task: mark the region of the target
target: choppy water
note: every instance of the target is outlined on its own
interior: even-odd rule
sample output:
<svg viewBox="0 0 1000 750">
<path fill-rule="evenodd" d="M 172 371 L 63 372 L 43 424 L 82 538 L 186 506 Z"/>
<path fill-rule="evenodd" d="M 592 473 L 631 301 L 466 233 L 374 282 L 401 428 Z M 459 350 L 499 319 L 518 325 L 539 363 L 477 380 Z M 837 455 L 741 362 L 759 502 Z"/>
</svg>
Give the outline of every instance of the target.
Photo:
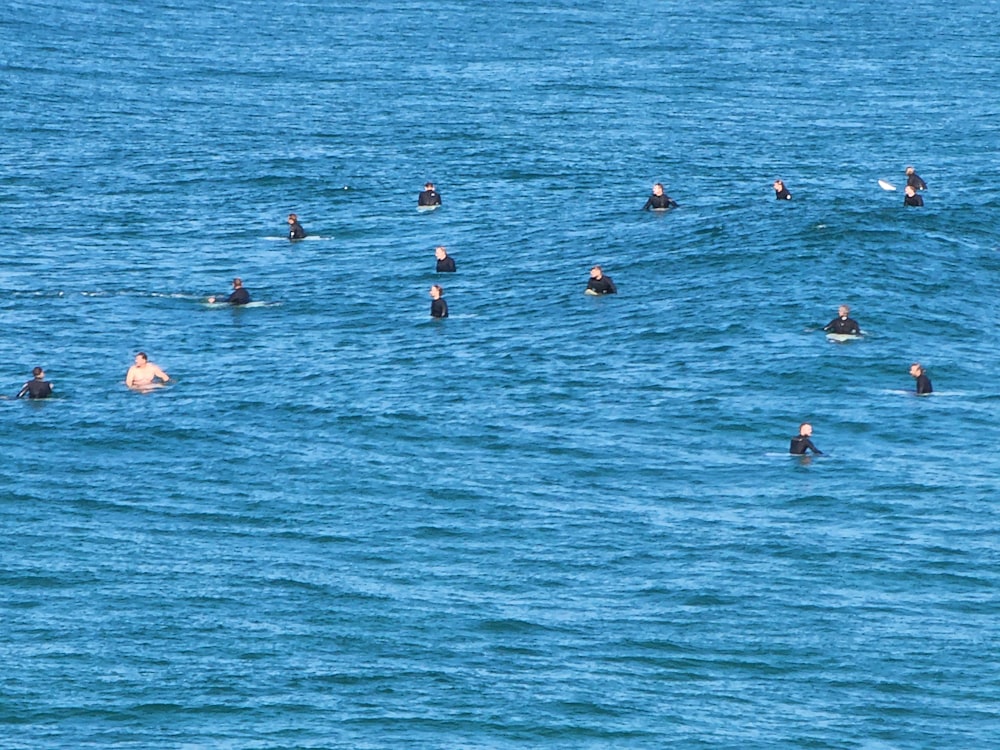
<svg viewBox="0 0 1000 750">
<path fill-rule="evenodd" d="M 0 15 L 1 238 L 0 313 L 4 392 L 14 394 L 36 364 L 44 366 L 59 395 L 47 402 L 0 401 L 0 747 L 418 748 L 604 747 L 977 748 L 1000 746 L 997 336 L 998 3 L 735 3 L 385 3 L 12 0 Z M 136 350 L 146 350 L 177 382 L 148 396 L 120 384 Z M 876 179 L 902 182 L 909 163 L 930 183 L 925 208 L 906 210 Z M 833 346 L 818 331 L 846 301 L 869 336 Z M 203 305 L 237 274 L 263 306 L 221 310 Z M 827 457 L 804 461 L 784 454 L 804 418 Z M 621 294 L 596 300 L 581 294 L 593 262 L 614 278 Z M 664 217 L 638 211 L 657 179 L 682 206 Z M 442 210 L 417 214 L 415 196 L 428 178 L 443 192 Z M 927 366 L 936 394 L 917 400 L 907 369 L 917 359 Z M 452 317 L 429 321 L 427 287 L 443 282 Z M 459 273 L 442 279 L 433 274 L 433 246 L 448 245 Z M 294 210 L 314 239 L 293 245 L 277 239 Z M 778 204 L 769 185 L 781 176 L 796 198 Z"/>
</svg>

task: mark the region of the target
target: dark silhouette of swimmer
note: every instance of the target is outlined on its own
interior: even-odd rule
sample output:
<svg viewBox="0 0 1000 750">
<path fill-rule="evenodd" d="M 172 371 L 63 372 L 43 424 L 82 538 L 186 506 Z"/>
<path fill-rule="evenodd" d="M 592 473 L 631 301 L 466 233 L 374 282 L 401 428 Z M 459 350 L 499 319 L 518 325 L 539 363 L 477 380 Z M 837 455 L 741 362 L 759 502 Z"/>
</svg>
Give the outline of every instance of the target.
<svg viewBox="0 0 1000 750">
<path fill-rule="evenodd" d="M 904 206 L 912 206 L 919 207 L 924 205 L 923 197 L 916 193 L 914 186 L 907 185 L 905 189 Z"/>
<path fill-rule="evenodd" d="M 909 374 L 916 379 L 916 395 L 930 395 L 933 391 L 932 384 L 924 369 L 920 363 L 913 363 L 910 368 Z"/>
<path fill-rule="evenodd" d="M 23 385 L 16 397 L 19 399 L 27 395 L 30 400 L 47 398 L 52 395 L 53 389 L 52 384 L 44 380 L 45 374 L 41 367 L 35 367 L 32 372 L 34 377 Z"/>
<path fill-rule="evenodd" d="M 249 293 L 243 286 L 242 278 L 234 278 L 232 284 L 234 290 L 227 298 L 217 297 L 209 297 L 208 301 L 213 304 L 217 302 L 222 303 L 227 303 L 231 305 L 243 305 L 247 304 L 251 301 Z"/>
<path fill-rule="evenodd" d="M 660 183 L 653 184 L 652 193 L 643 207 L 643 210 L 663 210 L 678 207 L 678 204 L 670 196 L 665 194 L 663 185 Z"/>
<path fill-rule="evenodd" d="M 289 240 L 300 240 L 305 238 L 307 234 L 299 222 L 296 214 L 293 213 L 288 216 L 287 222 L 289 225 Z"/>
<path fill-rule="evenodd" d="M 808 449 L 817 455 L 824 455 L 811 441 L 812 427 L 810 423 L 802 423 L 799 428 L 799 434 L 791 439 L 789 453 L 795 455 L 805 455 Z"/>
<path fill-rule="evenodd" d="M 838 317 L 825 326 L 823 330 L 830 333 L 856 335 L 861 335 L 860 329 L 858 323 L 849 317 L 850 308 L 846 305 L 841 305 L 838 309 Z"/>
<path fill-rule="evenodd" d="M 418 195 L 418 206 L 432 206 L 441 205 L 442 203 L 440 194 L 436 190 L 434 184 L 431 182 L 427 182 L 424 187 L 425 189 Z"/>
<path fill-rule="evenodd" d="M 590 270 L 590 278 L 587 285 L 587 290 L 599 295 L 612 294 L 617 294 L 617 289 L 611 278 L 603 274 L 601 267 L 596 265 Z"/>
<path fill-rule="evenodd" d="M 436 264 L 436 272 L 456 272 L 456 267 L 455 262 L 453 258 L 447 254 L 447 249 L 443 246 L 439 246 L 435 248 Z"/>
<path fill-rule="evenodd" d="M 791 200 L 792 196 L 785 186 L 782 180 L 778 179 L 773 184 L 773 188 L 776 194 L 776 200 Z"/>
<path fill-rule="evenodd" d="M 443 298 L 443 288 L 439 285 L 433 285 L 430 289 L 429 293 L 432 300 L 430 313 L 433 318 L 444 318 L 448 317 L 448 307 L 447 303 Z"/>
<path fill-rule="evenodd" d="M 927 185 L 918 174 L 916 174 L 914 169 L 912 166 L 908 166 L 905 171 L 907 178 L 907 186 L 913 187 L 916 190 L 922 191 L 927 190 Z"/>
</svg>

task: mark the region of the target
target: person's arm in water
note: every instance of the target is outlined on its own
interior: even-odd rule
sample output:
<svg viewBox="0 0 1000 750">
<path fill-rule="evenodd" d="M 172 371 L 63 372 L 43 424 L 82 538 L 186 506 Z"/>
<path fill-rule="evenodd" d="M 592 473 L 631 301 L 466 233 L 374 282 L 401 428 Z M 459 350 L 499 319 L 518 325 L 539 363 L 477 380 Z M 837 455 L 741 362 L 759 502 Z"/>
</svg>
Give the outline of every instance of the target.
<svg viewBox="0 0 1000 750">
<path fill-rule="evenodd" d="M 614 283 L 610 277 L 605 276 L 603 277 L 607 282 L 607 288 L 605 293 L 610 294 L 617 294 L 617 289 Z"/>
<path fill-rule="evenodd" d="M 829 332 L 832 330 L 839 321 L 839 317 L 834 319 L 829 323 L 825 326 L 823 328 L 824 331 Z"/>
<path fill-rule="evenodd" d="M 27 381 L 23 386 L 16 396 L 17 399 L 21 399 L 28 393 L 30 381 Z"/>
</svg>

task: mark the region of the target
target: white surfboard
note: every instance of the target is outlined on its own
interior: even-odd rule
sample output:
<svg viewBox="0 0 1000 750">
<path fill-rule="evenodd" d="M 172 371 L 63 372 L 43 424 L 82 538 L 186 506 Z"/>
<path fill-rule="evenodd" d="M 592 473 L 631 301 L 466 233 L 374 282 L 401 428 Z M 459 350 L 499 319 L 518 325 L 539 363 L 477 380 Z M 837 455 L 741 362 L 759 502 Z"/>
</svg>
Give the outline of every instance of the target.
<svg viewBox="0 0 1000 750">
<path fill-rule="evenodd" d="M 886 191 L 896 191 L 897 188 L 892 184 L 885 180 L 879 178 L 878 183 L 881 188 Z"/>
<path fill-rule="evenodd" d="M 588 288 L 583 292 L 587 295 L 594 296 L 601 296 L 598 292 L 592 289 Z"/>
<path fill-rule="evenodd" d="M 827 333 L 826 337 L 828 341 L 841 343 L 861 339 L 862 335 L 849 334 Z"/>
<path fill-rule="evenodd" d="M 441 204 L 436 204 L 438 205 L 418 206 L 417 211 L 422 213 L 431 212 L 439 208 Z"/>
</svg>

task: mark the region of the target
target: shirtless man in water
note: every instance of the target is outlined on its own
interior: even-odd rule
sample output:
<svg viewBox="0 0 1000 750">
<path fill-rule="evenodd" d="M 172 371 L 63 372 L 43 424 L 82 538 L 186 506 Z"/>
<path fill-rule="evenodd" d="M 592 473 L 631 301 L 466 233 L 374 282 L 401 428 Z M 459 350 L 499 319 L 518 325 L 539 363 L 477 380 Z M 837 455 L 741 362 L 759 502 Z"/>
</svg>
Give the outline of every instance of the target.
<svg viewBox="0 0 1000 750">
<path fill-rule="evenodd" d="M 135 364 L 129 368 L 125 381 L 126 387 L 137 389 L 145 389 L 155 385 L 154 381 L 157 377 L 164 383 L 169 382 L 169 376 L 155 364 L 148 361 L 147 353 L 139 352 L 135 357 Z"/>
</svg>

